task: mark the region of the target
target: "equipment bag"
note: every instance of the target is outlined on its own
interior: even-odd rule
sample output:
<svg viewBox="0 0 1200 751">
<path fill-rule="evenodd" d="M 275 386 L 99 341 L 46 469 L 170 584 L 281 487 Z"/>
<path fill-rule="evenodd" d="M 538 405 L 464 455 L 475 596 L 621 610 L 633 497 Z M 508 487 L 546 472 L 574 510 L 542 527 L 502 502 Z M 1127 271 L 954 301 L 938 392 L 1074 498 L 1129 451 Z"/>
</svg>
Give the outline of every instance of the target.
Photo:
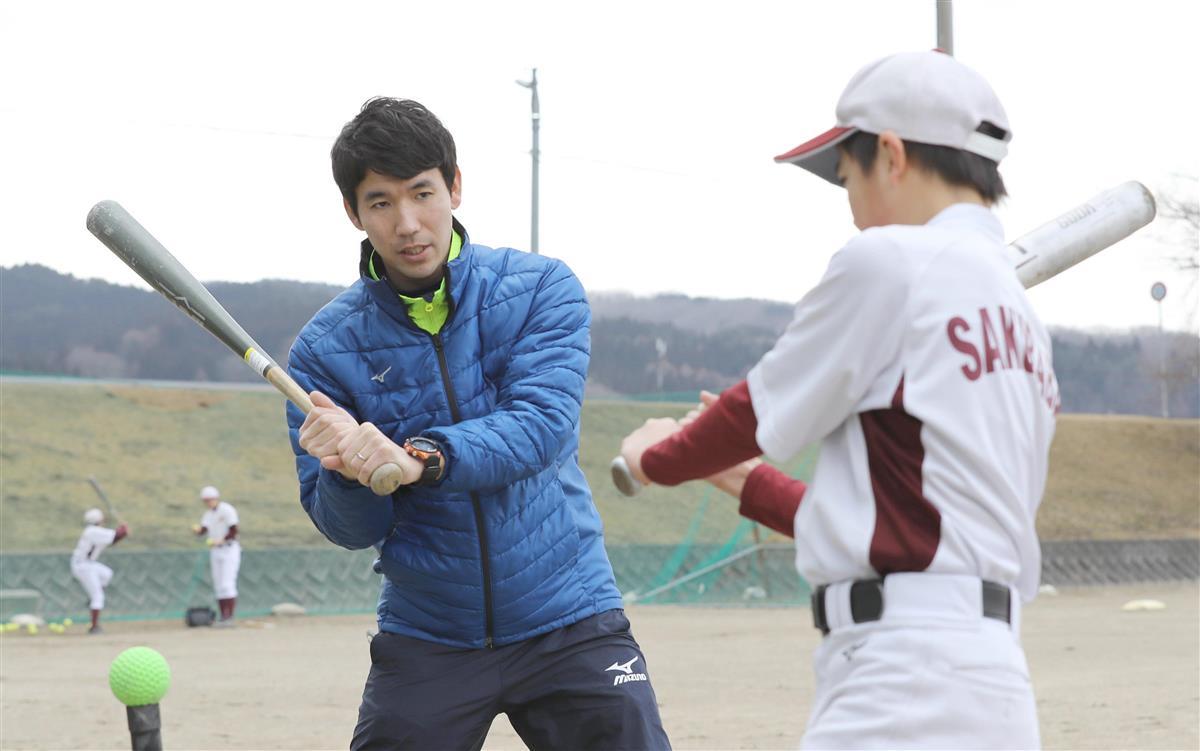
<svg viewBox="0 0 1200 751">
<path fill-rule="evenodd" d="M 214 623 L 216 616 L 216 612 L 210 607 L 205 606 L 203 607 L 194 607 L 187 609 L 185 616 L 185 622 L 188 627 L 206 626 L 210 626 Z"/>
</svg>

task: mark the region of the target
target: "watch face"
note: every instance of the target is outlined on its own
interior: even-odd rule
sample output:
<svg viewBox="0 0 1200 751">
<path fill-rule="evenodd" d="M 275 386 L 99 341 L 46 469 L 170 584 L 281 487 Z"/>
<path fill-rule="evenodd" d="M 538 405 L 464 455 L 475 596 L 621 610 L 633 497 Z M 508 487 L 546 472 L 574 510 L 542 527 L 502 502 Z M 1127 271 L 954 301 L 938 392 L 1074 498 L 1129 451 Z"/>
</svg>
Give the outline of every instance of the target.
<svg viewBox="0 0 1200 751">
<path fill-rule="evenodd" d="M 430 439 L 422 437 L 413 437 L 408 439 L 408 443 L 415 449 L 419 451 L 432 453 L 440 451 L 440 446 L 434 441 Z"/>
</svg>

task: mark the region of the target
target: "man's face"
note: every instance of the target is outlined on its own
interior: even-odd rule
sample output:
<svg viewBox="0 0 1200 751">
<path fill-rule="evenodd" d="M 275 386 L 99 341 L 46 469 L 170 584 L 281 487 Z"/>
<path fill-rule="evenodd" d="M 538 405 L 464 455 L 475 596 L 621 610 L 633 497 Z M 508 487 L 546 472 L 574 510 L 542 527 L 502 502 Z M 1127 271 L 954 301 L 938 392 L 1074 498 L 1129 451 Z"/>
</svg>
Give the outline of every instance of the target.
<svg viewBox="0 0 1200 751">
<path fill-rule="evenodd" d="M 216 508 L 219 503 L 219 498 L 206 498 L 202 499 L 205 506 L 211 510 Z"/>
<path fill-rule="evenodd" d="M 365 232 L 386 267 L 388 277 L 399 291 L 415 291 L 430 287 L 438 281 L 449 252 L 452 230 L 452 211 L 459 206 L 461 199 L 461 176 L 456 169 L 454 184 L 448 187 L 440 171 L 434 167 L 405 180 L 369 171 L 356 188 L 357 213 L 347 204 L 347 214 L 356 227 Z"/>
</svg>

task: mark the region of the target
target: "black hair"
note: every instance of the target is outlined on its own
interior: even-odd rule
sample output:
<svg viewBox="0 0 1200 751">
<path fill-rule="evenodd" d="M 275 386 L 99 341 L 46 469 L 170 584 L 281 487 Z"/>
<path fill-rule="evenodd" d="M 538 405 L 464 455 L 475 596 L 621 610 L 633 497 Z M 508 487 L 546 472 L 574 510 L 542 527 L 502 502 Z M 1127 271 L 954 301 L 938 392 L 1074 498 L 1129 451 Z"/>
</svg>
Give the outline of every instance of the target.
<svg viewBox="0 0 1200 751">
<path fill-rule="evenodd" d="M 986 204 L 993 205 L 1006 196 L 1007 192 L 996 161 L 976 154 L 955 148 L 908 141 L 904 140 L 904 144 L 907 156 L 915 165 L 940 177 L 951 185 L 973 188 L 980 194 Z M 878 145 L 878 135 L 860 130 L 838 145 L 839 150 L 854 160 L 865 173 L 869 173 L 874 166 Z M 989 122 L 983 122 L 978 131 L 1000 139 L 1005 135 L 1005 131 Z"/>
<path fill-rule="evenodd" d="M 435 115 L 418 102 L 377 96 L 365 102 L 357 116 L 344 126 L 331 151 L 333 176 L 343 196 L 357 215 L 356 189 L 369 170 L 404 180 L 430 169 L 438 168 L 449 189 L 453 184 L 457 167 L 454 139 Z"/>
</svg>

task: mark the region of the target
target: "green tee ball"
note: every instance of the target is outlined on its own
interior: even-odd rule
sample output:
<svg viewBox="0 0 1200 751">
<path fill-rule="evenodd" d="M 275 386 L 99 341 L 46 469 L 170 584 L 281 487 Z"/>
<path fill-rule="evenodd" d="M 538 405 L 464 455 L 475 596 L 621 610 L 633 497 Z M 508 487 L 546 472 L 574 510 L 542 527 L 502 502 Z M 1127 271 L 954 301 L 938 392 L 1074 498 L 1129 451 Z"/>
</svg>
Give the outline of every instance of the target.
<svg viewBox="0 0 1200 751">
<path fill-rule="evenodd" d="M 109 672 L 109 685 L 115 697 L 127 706 L 140 706 L 158 703 L 167 692 L 170 682 L 170 670 L 166 661 L 160 653 L 148 647 L 132 647 L 120 653 L 111 664 Z"/>
</svg>

